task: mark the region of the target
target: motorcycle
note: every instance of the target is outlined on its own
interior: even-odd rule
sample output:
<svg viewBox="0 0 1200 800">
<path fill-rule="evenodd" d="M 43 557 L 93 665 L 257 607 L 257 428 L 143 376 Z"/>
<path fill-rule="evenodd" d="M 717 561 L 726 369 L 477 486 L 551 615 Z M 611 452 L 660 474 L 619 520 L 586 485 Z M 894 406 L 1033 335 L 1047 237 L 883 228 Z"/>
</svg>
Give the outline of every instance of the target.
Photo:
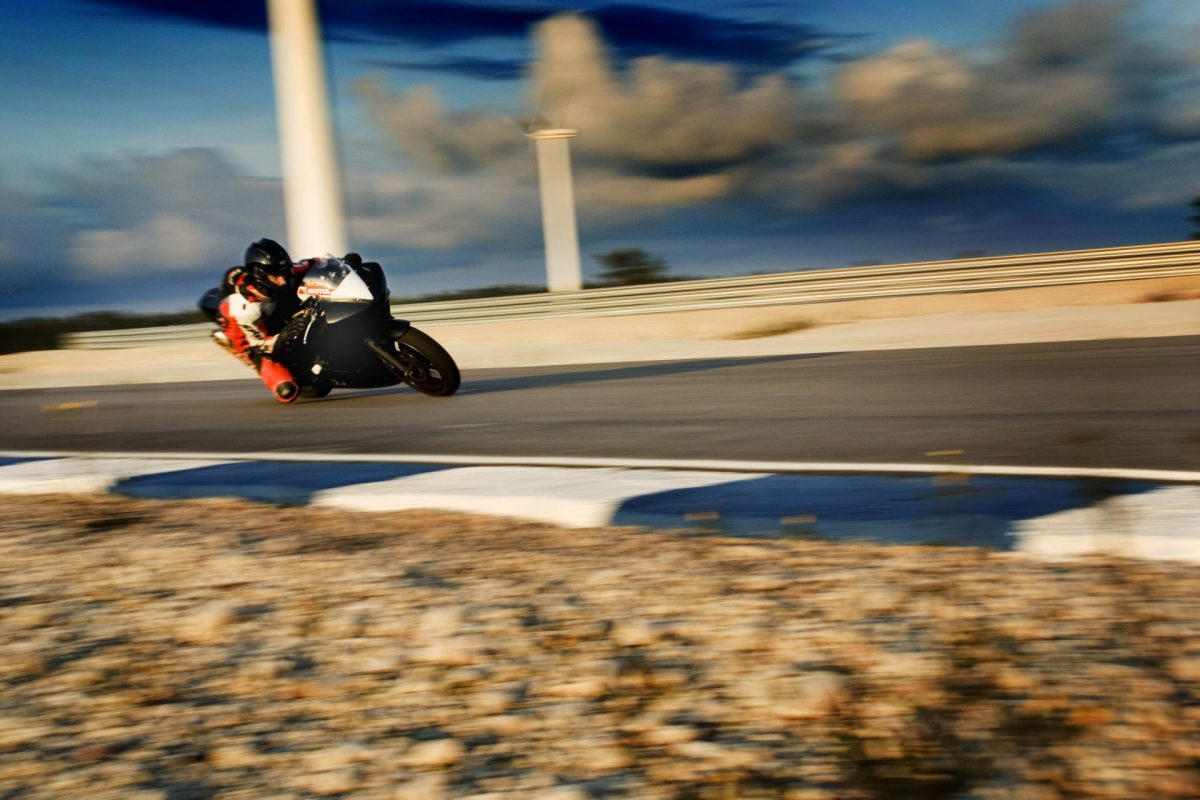
<svg viewBox="0 0 1200 800">
<path fill-rule="evenodd" d="M 377 388 L 403 383 L 427 395 L 443 397 L 455 394 L 461 383 L 460 371 L 450 354 L 428 334 L 391 315 L 386 281 L 380 264 L 348 256 L 343 259 L 328 256 L 312 259 L 296 290 L 296 304 L 278 309 L 285 314 L 270 358 L 288 369 L 296 380 L 302 397 L 320 398 L 336 388 Z M 212 321 L 219 324 L 221 291 L 215 287 L 201 297 L 198 306 Z"/>
</svg>

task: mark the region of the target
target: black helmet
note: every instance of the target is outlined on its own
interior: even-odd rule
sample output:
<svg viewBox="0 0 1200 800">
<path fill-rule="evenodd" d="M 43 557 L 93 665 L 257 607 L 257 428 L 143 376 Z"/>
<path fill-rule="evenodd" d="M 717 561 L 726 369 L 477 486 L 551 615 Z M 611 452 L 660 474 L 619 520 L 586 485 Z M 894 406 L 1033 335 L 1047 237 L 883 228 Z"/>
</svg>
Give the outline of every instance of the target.
<svg viewBox="0 0 1200 800">
<path fill-rule="evenodd" d="M 279 244 L 272 240 L 263 238 L 250 245 L 245 252 L 243 264 L 248 268 L 258 267 L 267 274 L 290 275 L 292 266 L 292 261 L 286 250 Z"/>
<path fill-rule="evenodd" d="M 258 290 L 258 294 L 269 298 L 276 296 L 280 288 L 271 282 L 270 277 L 285 277 L 290 282 L 292 278 L 292 261 L 286 250 L 275 241 L 264 238 L 251 244 L 247 249 L 244 256 L 244 263 L 250 284 Z"/>
</svg>

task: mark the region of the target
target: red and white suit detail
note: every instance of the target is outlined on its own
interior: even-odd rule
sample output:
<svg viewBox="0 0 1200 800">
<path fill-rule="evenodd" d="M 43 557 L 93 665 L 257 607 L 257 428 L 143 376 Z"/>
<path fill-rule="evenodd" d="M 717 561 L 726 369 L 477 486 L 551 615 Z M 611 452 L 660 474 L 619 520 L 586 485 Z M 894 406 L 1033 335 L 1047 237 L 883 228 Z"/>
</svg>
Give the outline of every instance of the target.
<svg viewBox="0 0 1200 800">
<path fill-rule="evenodd" d="M 295 399 L 294 387 L 295 379 L 287 369 L 269 358 L 276 338 L 267 331 L 265 321 L 274 310 L 275 302 L 271 300 L 259 300 L 236 291 L 222 299 L 219 307 L 223 330 L 235 356 L 256 368 L 265 385 L 280 402 L 289 402 Z M 292 383 L 293 393 L 285 397 L 280 394 L 279 387 L 286 382 Z"/>
</svg>

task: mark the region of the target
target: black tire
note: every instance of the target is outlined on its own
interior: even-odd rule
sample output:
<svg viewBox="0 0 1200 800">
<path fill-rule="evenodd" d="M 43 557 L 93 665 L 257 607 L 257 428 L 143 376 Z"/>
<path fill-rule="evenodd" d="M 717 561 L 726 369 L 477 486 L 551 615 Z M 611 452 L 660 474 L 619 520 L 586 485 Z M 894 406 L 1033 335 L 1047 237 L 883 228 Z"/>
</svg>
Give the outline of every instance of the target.
<svg viewBox="0 0 1200 800">
<path fill-rule="evenodd" d="M 308 386 L 302 387 L 300 391 L 301 398 L 308 399 L 318 399 L 327 396 L 332 390 L 332 384 L 325 382 L 318 382 Z"/>
<path fill-rule="evenodd" d="M 390 343 L 393 352 L 398 361 L 406 367 L 403 371 L 393 369 L 404 383 L 420 392 L 432 396 L 443 397 L 453 395 L 460 388 L 461 378 L 458 367 L 447 351 L 430 336 L 415 328 L 410 327 L 401 334 L 392 336 Z"/>
</svg>

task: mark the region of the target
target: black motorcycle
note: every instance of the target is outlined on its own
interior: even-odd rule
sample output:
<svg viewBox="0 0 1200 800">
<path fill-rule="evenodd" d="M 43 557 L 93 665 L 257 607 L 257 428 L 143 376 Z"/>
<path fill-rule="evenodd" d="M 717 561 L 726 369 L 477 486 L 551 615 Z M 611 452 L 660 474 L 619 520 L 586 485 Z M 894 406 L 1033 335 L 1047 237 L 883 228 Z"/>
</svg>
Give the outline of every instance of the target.
<svg viewBox="0 0 1200 800">
<path fill-rule="evenodd" d="M 386 280 L 379 264 L 348 256 L 343 259 L 328 257 L 314 259 L 296 290 L 298 309 L 293 305 L 278 323 L 278 337 L 270 358 L 293 373 L 303 397 L 323 397 L 335 388 L 378 388 L 403 383 L 427 395 L 443 397 L 454 394 L 461 384 L 460 371 L 451 356 L 430 336 L 391 314 Z M 213 288 L 200 299 L 199 308 L 215 322 L 219 322 L 221 290 Z"/>
</svg>

